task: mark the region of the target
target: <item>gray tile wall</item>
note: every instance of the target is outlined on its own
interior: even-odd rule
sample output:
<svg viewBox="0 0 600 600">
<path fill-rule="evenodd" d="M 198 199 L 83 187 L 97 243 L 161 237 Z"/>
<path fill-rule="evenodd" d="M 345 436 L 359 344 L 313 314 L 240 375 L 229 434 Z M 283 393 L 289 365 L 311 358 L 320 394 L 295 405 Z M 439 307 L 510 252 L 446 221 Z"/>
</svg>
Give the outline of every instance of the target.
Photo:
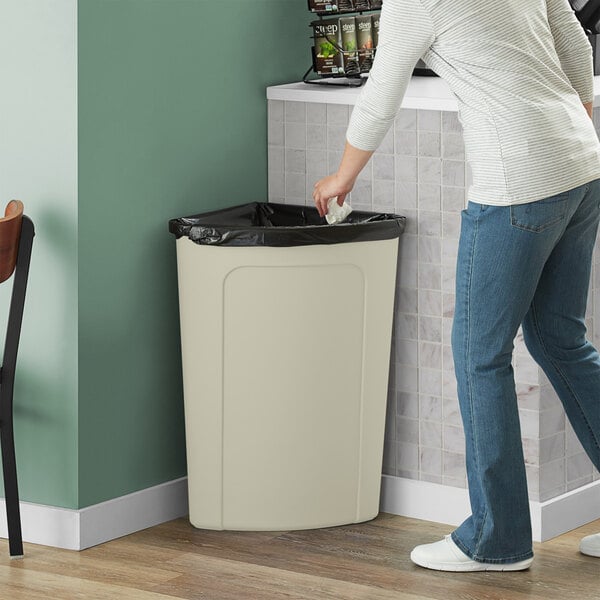
<svg viewBox="0 0 600 600">
<path fill-rule="evenodd" d="M 386 474 L 466 488 L 464 434 L 457 399 L 450 340 L 454 303 L 454 274 L 460 224 L 460 212 L 464 207 L 471 174 L 465 159 L 462 129 L 455 112 L 401 109 L 389 133 L 357 181 L 348 201 L 356 209 L 394 212 L 407 216 L 407 227 L 401 239 L 391 359 L 383 470 Z M 530 499 L 544 501 L 600 478 L 571 429 L 558 398 L 541 370 L 529 355 L 519 329 L 513 359 Z M 312 205 L 312 187 L 318 179 L 337 170 L 341 157 L 351 106 L 295 102 L 268 101 L 269 176 L 269 201 Z M 600 348 L 600 328 L 594 328 L 594 316 L 600 313 L 600 263 L 596 249 L 588 308 L 588 332 L 595 345 Z M 600 130 L 600 108 L 593 115 Z"/>
</svg>

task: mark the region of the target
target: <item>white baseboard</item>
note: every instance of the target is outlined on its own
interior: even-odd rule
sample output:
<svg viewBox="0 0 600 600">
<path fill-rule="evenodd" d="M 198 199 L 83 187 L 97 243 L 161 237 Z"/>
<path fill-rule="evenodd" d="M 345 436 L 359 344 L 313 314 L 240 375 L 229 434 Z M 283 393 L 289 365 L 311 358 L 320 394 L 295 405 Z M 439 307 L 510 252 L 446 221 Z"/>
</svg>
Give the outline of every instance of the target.
<svg viewBox="0 0 600 600">
<path fill-rule="evenodd" d="M 79 510 L 66 509 L 24 502 L 20 503 L 23 540 L 27 542 L 74 550 L 81 550 L 188 514 L 187 478 L 184 477 Z M 5 503 L 3 497 L 0 501 L 0 537 L 7 538 L 7 529 Z"/>
<path fill-rule="evenodd" d="M 383 475 L 380 502 L 380 510 L 388 513 L 458 526 L 471 514 L 469 497 L 467 489 L 452 487 L 423 481 Z M 596 481 L 545 502 L 530 501 L 533 541 L 542 542 L 600 518 L 600 481 Z"/>
<path fill-rule="evenodd" d="M 86 508 L 79 511 L 80 521 L 80 550 L 162 523 L 184 516 L 188 514 L 188 499 L 187 476 Z"/>
<path fill-rule="evenodd" d="M 600 481 L 596 481 L 542 503 L 538 503 L 540 513 L 538 519 L 542 533 L 541 542 L 596 520 L 600 518 Z"/>
<path fill-rule="evenodd" d="M 71 550 L 82 550 L 188 514 L 187 478 L 184 477 L 79 510 L 74 510 L 21 502 L 21 517 L 24 541 Z M 457 526 L 470 514 L 468 490 L 429 482 L 382 475 L 380 509 L 384 512 Z M 533 538 L 537 542 L 544 541 L 600 518 L 600 480 L 544 502 L 530 502 Z M 4 499 L 0 499 L 0 537 L 7 538 L 7 530 Z"/>
</svg>

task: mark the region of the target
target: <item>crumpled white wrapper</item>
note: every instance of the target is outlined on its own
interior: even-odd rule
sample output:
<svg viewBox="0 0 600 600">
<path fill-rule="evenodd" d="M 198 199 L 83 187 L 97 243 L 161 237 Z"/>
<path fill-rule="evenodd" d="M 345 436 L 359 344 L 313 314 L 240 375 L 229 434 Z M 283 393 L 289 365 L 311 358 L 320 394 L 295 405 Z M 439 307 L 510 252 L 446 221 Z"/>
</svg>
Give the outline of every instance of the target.
<svg viewBox="0 0 600 600">
<path fill-rule="evenodd" d="M 325 216 L 327 223 L 331 225 L 343 222 L 352 211 L 352 208 L 344 201 L 341 207 L 337 202 L 337 197 L 329 199 L 328 204 L 328 211 Z"/>
</svg>

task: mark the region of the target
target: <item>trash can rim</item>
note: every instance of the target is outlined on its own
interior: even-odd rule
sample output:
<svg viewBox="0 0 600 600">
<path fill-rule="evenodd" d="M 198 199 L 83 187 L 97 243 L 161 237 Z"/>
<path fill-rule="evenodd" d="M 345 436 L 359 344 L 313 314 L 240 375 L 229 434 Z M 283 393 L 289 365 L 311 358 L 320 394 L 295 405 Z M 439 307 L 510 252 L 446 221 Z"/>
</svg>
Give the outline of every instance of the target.
<svg viewBox="0 0 600 600">
<path fill-rule="evenodd" d="M 186 237 L 196 244 L 205 245 L 264 246 L 291 246 L 344 243 L 355 241 L 371 241 L 398 238 L 405 229 L 406 217 L 391 213 L 356 210 L 344 222 L 336 224 L 328 224 L 323 217 L 319 216 L 315 207 L 311 206 L 265 202 L 251 202 L 169 220 L 169 231 L 178 238 Z"/>
</svg>

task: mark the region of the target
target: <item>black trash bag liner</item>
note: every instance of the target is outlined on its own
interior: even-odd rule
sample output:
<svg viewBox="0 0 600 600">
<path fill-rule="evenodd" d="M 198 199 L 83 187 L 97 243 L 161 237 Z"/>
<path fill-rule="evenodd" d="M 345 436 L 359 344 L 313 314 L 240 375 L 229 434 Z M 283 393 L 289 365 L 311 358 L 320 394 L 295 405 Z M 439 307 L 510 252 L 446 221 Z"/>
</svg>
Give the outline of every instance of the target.
<svg viewBox="0 0 600 600">
<path fill-rule="evenodd" d="M 215 211 L 169 220 L 169 231 L 179 238 L 185 236 L 197 244 L 227 246 L 274 246 L 278 247 L 370 241 L 398 238 L 405 229 L 405 217 L 393 214 L 353 211 L 342 224 L 328 225 L 324 217 L 319 216 L 316 207 L 262 202 L 252 202 Z"/>
</svg>

